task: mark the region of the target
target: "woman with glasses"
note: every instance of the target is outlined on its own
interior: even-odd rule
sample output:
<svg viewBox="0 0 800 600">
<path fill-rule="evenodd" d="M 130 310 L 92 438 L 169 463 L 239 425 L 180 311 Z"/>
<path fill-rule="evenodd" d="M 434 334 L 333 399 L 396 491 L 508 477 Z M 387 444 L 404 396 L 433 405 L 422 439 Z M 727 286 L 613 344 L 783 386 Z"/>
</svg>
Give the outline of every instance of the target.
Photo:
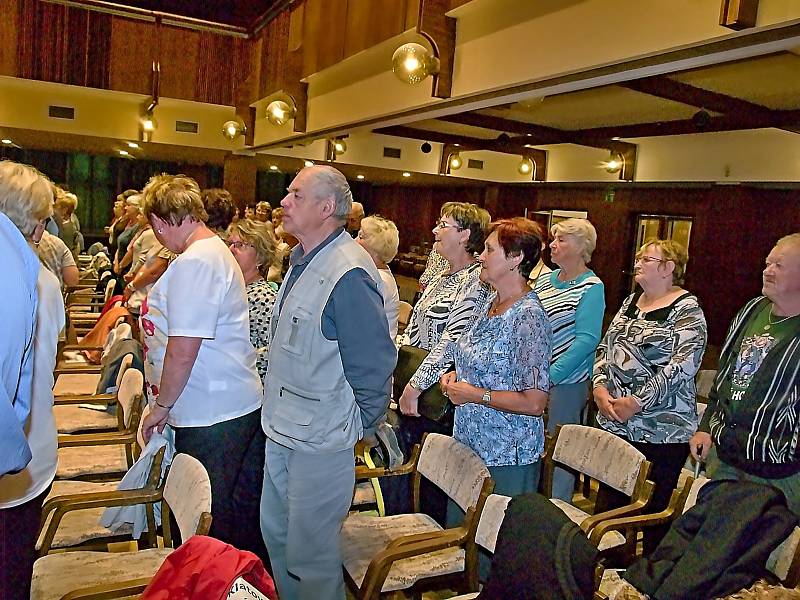
<svg viewBox="0 0 800 600">
<path fill-rule="evenodd" d="M 435 241 L 433 249 L 447 260 L 448 268 L 434 277 L 427 286 L 413 309 L 407 328 L 401 339 L 401 343 L 428 350 L 429 354 L 409 381 L 398 402 L 401 413 L 398 436 L 408 452 L 428 431 L 452 435 L 453 409 L 452 404 L 438 422 L 420 415 L 418 403 L 421 393 L 436 383 L 450 366 L 437 364 L 436 358 L 450 341 L 455 341 L 488 300 L 490 290 L 480 282 L 480 267 L 475 254 L 482 251 L 490 216 L 488 212 L 474 204 L 458 202 L 448 202 L 442 206 L 439 220 L 433 230 Z M 435 497 L 433 512 L 443 518 L 447 498 L 431 490 L 428 495 Z M 404 490 L 395 497 L 401 499 L 400 509 L 409 507 L 402 503 L 408 495 Z"/>
<path fill-rule="evenodd" d="M 266 223 L 249 219 L 244 219 L 230 225 L 227 235 L 227 243 L 243 274 L 246 286 L 249 314 L 250 340 L 257 352 L 257 369 L 262 381 L 266 374 L 268 363 L 268 342 L 270 317 L 277 294 L 277 288 L 266 280 L 266 276 L 275 258 L 276 246 L 275 240 Z"/>
<path fill-rule="evenodd" d="M 688 441 L 698 427 L 695 376 L 700 367 L 707 340 L 706 320 L 696 297 L 682 287 L 688 256 L 686 249 L 674 240 L 654 240 L 647 241 L 638 252 L 634 269 L 636 283 L 642 288 L 626 298 L 598 347 L 593 372 L 593 395 L 599 411 L 597 419 L 601 427 L 625 439 L 641 451 L 652 464 L 649 478 L 656 484 L 649 510 L 655 512 L 665 509 L 689 453 Z M 644 538 L 646 553 L 654 549 L 666 530 L 662 530 Z"/>
<path fill-rule="evenodd" d="M 551 258 L 558 268 L 537 278 L 534 288 L 550 320 L 553 336 L 548 413 L 548 434 L 553 436 L 558 425 L 580 422 L 581 414 L 589 398 L 589 382 L 595 350 L 600 339 L 605 308 L 604 284 L 587 265 L 596 246 L 597 236 L 594 226 L 586 219 L 570 218 L 551 226 Z M 572 501 L 575 476 L 563 469 L 556 468 L 553 477 L 553 497 L 568 502 Z"/>
<path fill-rule="evenodd" d="M 183 175 L 160 175 L 152 178 L 143 191 L 144 212 L 159 241 L 177 256 L 154 285 L 142 305 L 140 320 L 144 350 L 145 384 L 150 411 L 141 424 L 144 437 L 148 442 L 155 428 L 162 430 L 168 423 L 174 431 L 175 450 L 197 458 L 208 471 L 213 496 L 211 535 L 244 550 L 250 550 L 266 561 L 265 549 L 257 526 L 242 527 L 242 523 L 258 523 L 263 472 L 265 439 L 260 420 L 263 391 L 256 367 L 256 352 L 249 338 L 248 309 L 243 272 L 224 243 L 205 223 L 207 217 L 197 182 Z"/>
</svg>

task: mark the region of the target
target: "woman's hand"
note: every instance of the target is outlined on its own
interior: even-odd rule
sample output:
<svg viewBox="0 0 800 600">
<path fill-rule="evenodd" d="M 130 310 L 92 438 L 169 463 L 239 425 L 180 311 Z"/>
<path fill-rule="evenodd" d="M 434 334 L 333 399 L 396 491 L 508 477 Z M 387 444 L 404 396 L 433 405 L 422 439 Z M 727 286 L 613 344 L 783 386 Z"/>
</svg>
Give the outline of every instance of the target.
<svg viewBox="0 0 800 600">
<path fill-rule="evenodd" d="M 168 417 L 170 411 L 158 405 L 153 404 L 149 413 L 144 419 L 142 423 L 142 434 L 146 443 L 150 443 L 149 442 L 155 429 L 157 429 L 159 433 L 163 433 L 164 427 L 166 426 Z"/>
<path fill-rule="evenodd" d="M 631 418 L 632 416 L 641 411 L 641 407 L 636 399 L 632 396 L 625 396 L 618 398 L 611 398 L 610 402 L 613 412 L 616 416 L 616 420 L 621 423 L 625 422 Z"/>
<path fill-rule="evenodd" d="M 483 390 L 464 381 L 458 381 L 455 372 L 446 373 L 442 378 L 441 383 L 443 391 L 453 404 L 457 406 L 473 402 L 473 403 L 480 402 L 483 395 Z"/>
<path fill-rule="evenodd" d="M 401 413 L 407 416 L 419 417 L 418 408 L 418 400 L 421 392 L 409 384 L 406 385 L 398 402 Z"/>
<path fill-rule="evenodd" d="M 615 411 L 611 403 L 613 399 L 605 386 L 598 386 L 593 389 L 593 395 L 595 403 L 597 406 L 600 413 L 606 418 L 610 420 L 617 421 L 619 420 Z"/>
</svg>

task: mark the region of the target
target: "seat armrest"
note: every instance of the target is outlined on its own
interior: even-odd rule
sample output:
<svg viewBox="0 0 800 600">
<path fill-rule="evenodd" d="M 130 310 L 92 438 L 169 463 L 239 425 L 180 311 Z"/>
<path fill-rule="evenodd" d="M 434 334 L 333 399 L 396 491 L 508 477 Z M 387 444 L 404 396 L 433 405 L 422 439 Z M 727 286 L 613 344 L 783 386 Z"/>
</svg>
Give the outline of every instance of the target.
<svg viewBox="0 0 800 600">
<path fill-rule="evenodd" d="M 141 595 L 149 584 L 153 577 L 141 578 L 107 584 L 103 584 L 75 590 L 63 596 L 60 600 L 108 600 L 116 598 L 123 598 Z"/>
</svg>

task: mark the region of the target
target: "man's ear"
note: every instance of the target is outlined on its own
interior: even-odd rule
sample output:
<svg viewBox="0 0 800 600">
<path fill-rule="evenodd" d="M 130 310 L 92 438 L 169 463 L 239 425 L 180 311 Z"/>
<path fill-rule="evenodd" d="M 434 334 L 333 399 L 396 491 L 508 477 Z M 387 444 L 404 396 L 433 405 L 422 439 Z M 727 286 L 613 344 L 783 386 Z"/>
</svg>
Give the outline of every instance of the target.
<svg viewBox="0 0 800 600">
<path fill-rule="evenodd" d="M 320 201 L 320 211 L 323 218 L 327 218 L 333 216 L 335 213 L 336 205 L 335 200 L 332 195 Z"/>
</svg>

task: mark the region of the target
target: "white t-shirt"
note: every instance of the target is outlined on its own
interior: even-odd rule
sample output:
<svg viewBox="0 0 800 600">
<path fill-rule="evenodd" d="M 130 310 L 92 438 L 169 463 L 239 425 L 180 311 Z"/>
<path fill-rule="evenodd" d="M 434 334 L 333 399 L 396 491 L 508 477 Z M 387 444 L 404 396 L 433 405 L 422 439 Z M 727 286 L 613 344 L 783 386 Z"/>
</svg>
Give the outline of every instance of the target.
<svg viewBox="0 0 800 600">
<path fill-rule="evenodd" d="M 263 395 L 262 386 L 256 370 L 256 351 L 250 342 L 248 307 L 243 276 L 239 267 L 226 245 L 217 236 L 192 243 L 187 250 L 176 258 L 152 288 L 142 305 L 140 321 L 143 336 L 146 389 L 151 405 L 158 397 L 163 363 L 169 336 L 204 338 L 184 390 L 173 406 L 168 419 L 170 425 L 181 427 L 208 426 L 246 415 L 260 408 Z"/>
<path fill-rule="evenodd" d="M 57 465 L 57 430 L 53 414 L 53 388 L 58 336 L 65 323 L 65 310 L 58 278 L 43 265 L 40 269 L 37 282 L 38 299 L 34 340 L 34 356 L 31 412 L 25 431 L 32 455 L 32 459 L 24 470 L 0 477 L 0 509 L 18 506 L 42 494 L 55 477 Z"/>
<path fill-rule="evenodd" d="M 388 266 L 387 269 L 378 269 L 382 282 L 382 292 L 384 303 L 384 309 L 386 313 L 389 326 L 389 332 L 392 340 L 396 338 L 398 331 L 399 305 L 400 300 L 398 287 L 395 279 Z"/>
</svg>

